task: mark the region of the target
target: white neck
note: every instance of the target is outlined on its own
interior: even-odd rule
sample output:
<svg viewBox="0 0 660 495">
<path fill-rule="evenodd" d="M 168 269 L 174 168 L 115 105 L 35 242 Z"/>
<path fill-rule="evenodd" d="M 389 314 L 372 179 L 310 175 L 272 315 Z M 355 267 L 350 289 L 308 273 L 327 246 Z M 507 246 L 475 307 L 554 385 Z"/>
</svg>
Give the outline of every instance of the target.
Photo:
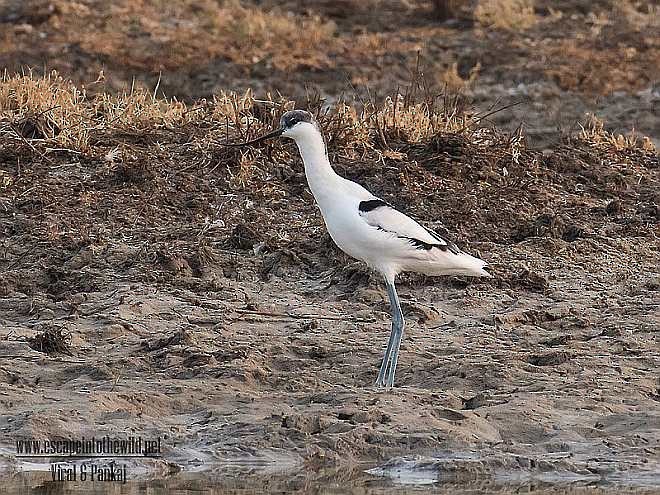
<svg viewBox="0 0 660 495">
<path fill-rule="evenodd" d="M 304 163 L 306 177 L 310 188 L 317 202 L 322 208 L 332 200 L 330 196 L 340 178 L 334 171 L 330 165 L 322 135 L 316 127 L 309 125 L 295 136 L 295 140 L 298 147 Z"/>
</svg>

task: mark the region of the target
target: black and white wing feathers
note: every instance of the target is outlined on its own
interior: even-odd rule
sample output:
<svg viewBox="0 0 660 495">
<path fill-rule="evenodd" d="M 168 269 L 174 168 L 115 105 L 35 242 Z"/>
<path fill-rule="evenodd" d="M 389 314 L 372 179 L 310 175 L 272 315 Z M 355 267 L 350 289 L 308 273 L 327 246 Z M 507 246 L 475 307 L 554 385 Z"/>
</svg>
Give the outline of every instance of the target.
<svg viewBox="0 0 660 495">
<path fill-rule="evenodd" d="M 368 224 L 379 229 L 393 234 L 399 237 L 408 240 L 415 248 L 429 250 L 435 248 L 457 254 L 461 253 L 460 249 L 450 240 L 446 236 L 442 237 L 437 233 L 424 227 L 414 220 L 406 215 L 398 211 L 387 203 L 379 199 L 373 199 L 359 202 L 359 214 Z"/>
</svg>

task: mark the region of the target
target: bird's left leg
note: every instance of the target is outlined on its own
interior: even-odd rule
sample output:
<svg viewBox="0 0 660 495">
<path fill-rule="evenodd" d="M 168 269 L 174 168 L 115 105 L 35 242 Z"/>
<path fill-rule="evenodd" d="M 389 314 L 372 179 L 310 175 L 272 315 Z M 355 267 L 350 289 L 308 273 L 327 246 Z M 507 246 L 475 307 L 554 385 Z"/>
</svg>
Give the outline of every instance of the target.
<svg viewBox="0 0 660 495">
<path fill-rule="evenodd" d="M 387 381 L 388 372 L 391 365 L 391 357 L 392 349 L 394 344 L 396 333 L 396 329 L 394 317 L 392 312 L 392 328 L 385 353 L 384 354 L 378 377 L 376 382 L 376 386 L 382 387 L 386 385 Z"/>
<path fill-rule="evenodd" d="M 391 345 L 390 353 L 387 357 L 389 364 L 385 381 L 385 386 L 390 388 L 393 387 L 395 374 L 398 361 L 399 351 L 405 326 L 405 322 L 400 305 L 400 302 L 393 281 L 386 280 L 386 283 L 392 309 L 392 326 Z"/>
</svg>

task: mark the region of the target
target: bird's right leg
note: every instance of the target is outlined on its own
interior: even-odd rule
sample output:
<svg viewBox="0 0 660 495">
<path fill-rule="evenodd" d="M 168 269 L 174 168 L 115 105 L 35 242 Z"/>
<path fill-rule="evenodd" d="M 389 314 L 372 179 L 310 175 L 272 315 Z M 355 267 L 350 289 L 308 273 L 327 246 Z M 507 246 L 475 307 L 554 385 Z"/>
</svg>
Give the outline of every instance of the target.
<svg viewBox="0 0 660 495">
<path fill-rule="evenodd" d="M 393 281 L 386 279 L 387 288 L 390 301 L 392 320 L 392 328 L 388 344 L 383 359 L 378 377 L 376 382 L 376 386 L 383 386 L 392 387 L 394 382 L 394 377 L 398 360 L 399 349 L 402 338 L 405 323 L 403 317 L 398 296 Z"/>
<path fill-rule="evenodd" d="M 397 293 L 393 283 L 388 285 L 388 291 L 390 294 L 390 298 L 393 303 L 393 308 L 392 312 L 393 316 L 393 326 L 394 340 L 390 355 L 390 363 L 386 379 L 385 386 L 391 389 L 394 385 L 394 379 L 398 362 L 399 352 L 404 330 L 405 323 Z"/>
<path fill-rule="evenodd" d="M 392 319 L 392 328 L 386 350 L 384 354 L 378 377 L 375 385 L 381 387 L 385 386 L 387 373 L 391 364 L 391 354 L 395 339 L 396 334 L 394 316 Z"/>
</svg>

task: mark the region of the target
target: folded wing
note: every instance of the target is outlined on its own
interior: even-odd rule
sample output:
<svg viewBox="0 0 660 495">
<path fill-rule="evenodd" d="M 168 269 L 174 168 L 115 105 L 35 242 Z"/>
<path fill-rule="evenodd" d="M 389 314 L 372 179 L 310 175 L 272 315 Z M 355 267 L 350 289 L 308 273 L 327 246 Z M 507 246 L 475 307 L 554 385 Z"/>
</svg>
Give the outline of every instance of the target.
<svg viewBox="0 0 660 495">
<path fill-rule="evenodd" d="M 389 232 L 401 238 L 407 239 L 414 248 L 429 250 L 435 248 L 445 251 L 449 251 L 455 254 L 461 253 L 460 249 L 446 236 L 442 237 L 437 233 L 424 227 L 411 218 L 395 209 L 387 203 L 379 199 L 374 199 L 363 201 L 359 203 L 359 215 L 370 225 L 381 230 Z"/>
</svg>

